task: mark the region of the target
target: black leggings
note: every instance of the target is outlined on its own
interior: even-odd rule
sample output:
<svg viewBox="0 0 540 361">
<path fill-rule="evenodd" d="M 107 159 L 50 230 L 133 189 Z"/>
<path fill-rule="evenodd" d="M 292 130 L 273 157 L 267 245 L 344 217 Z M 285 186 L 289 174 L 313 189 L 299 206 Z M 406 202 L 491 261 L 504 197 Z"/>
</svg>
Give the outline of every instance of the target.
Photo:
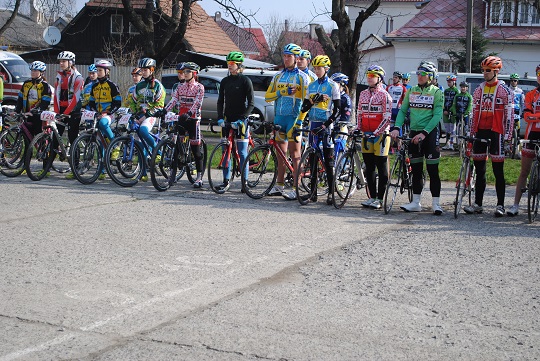
<svg viewBox="0 0 540 361">
<path fill-rule="evenodd" d="M 475 203 L 481 207 L 483 203 L 483 198 L 486 187 L 486 176 L 487 160 L 481 161 L 473 161 L 476 169 L 476 180 Z M 495 186 L 497 197 L 497 205 L 501 205 L 504 206 L 505 194 L 504 162 L 492 162 L 492 167 L 495 178 L 496 185 Z"/>
<path fill-rule="evenodd" d="M 195 162 L 197 173 L 201 174 L 204 170 L 204 157 L 202 151 L 202 143 L 196 145 L 195 144 L 191 144 L 191 149 L 195 158 Z"/>
<path fill-rule="evenodd" d="M 376 156 L 372 153 L 363 153 L 363 157 L 366 167 L 366 174 L 369 192 L 371 198 L 376 198 L 382 200 L 384 196 L 385 191 L 388 180 L 388 157 L 382 156 Z M 379 178 L 377 187 L 376 180 L 377 173 L 378 173 Z M 377 168 L 377 172 L 375 170 Z"/>
</svg>

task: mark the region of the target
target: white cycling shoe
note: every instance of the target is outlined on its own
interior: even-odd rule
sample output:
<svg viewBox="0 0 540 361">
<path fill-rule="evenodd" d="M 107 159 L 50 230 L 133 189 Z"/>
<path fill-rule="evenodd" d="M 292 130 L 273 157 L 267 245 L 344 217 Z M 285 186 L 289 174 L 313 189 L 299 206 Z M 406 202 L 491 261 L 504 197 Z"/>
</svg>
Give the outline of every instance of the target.
<svg viewBox="0 0 540 361">
<path fill-rule="evenodd" d="M 413 199 L 411 203 L 399 207 L 403 210 L 407 212 L 419 212 L 423 209 L 420 203 L 421 194 L 413 194 Z"/>
</svg>

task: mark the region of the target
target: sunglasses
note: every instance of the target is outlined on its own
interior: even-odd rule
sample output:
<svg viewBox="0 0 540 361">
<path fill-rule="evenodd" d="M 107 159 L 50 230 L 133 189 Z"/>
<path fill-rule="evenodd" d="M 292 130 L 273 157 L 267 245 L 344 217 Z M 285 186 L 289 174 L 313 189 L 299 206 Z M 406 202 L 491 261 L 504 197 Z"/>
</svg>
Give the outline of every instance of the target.
<svg viewBox="0 0 540 361">
<path fill-rule="evenodd" d="M 192 73 L 193 71 L 189 69 L 185 69 L 184 72 L 185 73 Z"/>
<path fill-rule="evenodd" d="M 228 66 L 229 65 L 234 65 L 239 63 L 232 61 L 231 61 L 227 61 Z"/>
<path fill-rule="evenodd" d="M 428 76 L 432 74 L 430 72 L 422 71 L 418 71 L 417 70 L 416 75 L 421 76 Z"/>
<path fill-rule="evenodd" d="M 372 78 L 379 77 L 379 74 L 378 74 L 374 72 L 367 72 L 367 76 L 368 78 Z"/>
<path fill-rule="evenodd" d="M 183 74 L 185 72 L 182 70 L 177 70 L 178 75 L 179 74 Z"/>
<path fill-rule="evenodd" d="M 511 79 L 510 82 L 518 82 L 518 80 L 516 79 Z"/>
<path fill-rule="evenodd" d="M 537 77 L 540 76 L 540 71 L 539 71 L 536 73 Z"/>
<path fill-rule="evenodd" d="M 485 73 L 491 73 L 492 71 L 492 69 L 482 69 L 482 72 Z"/>
</svg>

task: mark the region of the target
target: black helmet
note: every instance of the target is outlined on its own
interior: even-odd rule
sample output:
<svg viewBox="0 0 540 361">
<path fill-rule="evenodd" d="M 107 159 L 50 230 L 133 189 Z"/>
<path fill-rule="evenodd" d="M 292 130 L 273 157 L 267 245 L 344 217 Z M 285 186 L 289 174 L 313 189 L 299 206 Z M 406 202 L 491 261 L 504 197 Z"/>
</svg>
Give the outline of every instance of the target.
<svg viewBox="0 0 540 361">
<path fill-rule="evenodd" d="M 138 67 L 141 68 L 155 68 L 156 66 L 156 62 L 154 59 L 150 58 L 143 58 L 138 61 Z"/>
<path fill-rule="evenodd" d="M 197 72 L 200 70 L 200 66 L 193 62 L 185 62 L 182 69 L 187 69 Z"/>
<path fill-rule="evenodd" d="M 465 87 L 469 88 L 469 84 L 467 82 L 463 81 L 460 83 L 460 87 Z"/>
</svg>

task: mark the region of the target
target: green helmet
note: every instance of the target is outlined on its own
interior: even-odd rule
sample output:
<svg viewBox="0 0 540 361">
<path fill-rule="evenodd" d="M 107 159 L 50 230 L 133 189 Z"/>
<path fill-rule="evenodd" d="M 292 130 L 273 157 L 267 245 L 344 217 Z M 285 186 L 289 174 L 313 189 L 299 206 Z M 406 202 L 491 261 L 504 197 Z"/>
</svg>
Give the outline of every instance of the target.
<svg viewBox="0 0 540 361">
<path fill-rule="evenodd" d="M 242 63 L 244 60 L 244 56 L 242 52 L 237 51 L 233 51 L 229 53 L 226 58 L 226 61 L 233 61 L 237 63 Z"/>
<path fill-rule="evenodd" d="M 510 75 L 510 79 L 514 79 L 519 80 L 520 77 L 519 76 L 517 73 L 514 73 Z"/>
</svg>

